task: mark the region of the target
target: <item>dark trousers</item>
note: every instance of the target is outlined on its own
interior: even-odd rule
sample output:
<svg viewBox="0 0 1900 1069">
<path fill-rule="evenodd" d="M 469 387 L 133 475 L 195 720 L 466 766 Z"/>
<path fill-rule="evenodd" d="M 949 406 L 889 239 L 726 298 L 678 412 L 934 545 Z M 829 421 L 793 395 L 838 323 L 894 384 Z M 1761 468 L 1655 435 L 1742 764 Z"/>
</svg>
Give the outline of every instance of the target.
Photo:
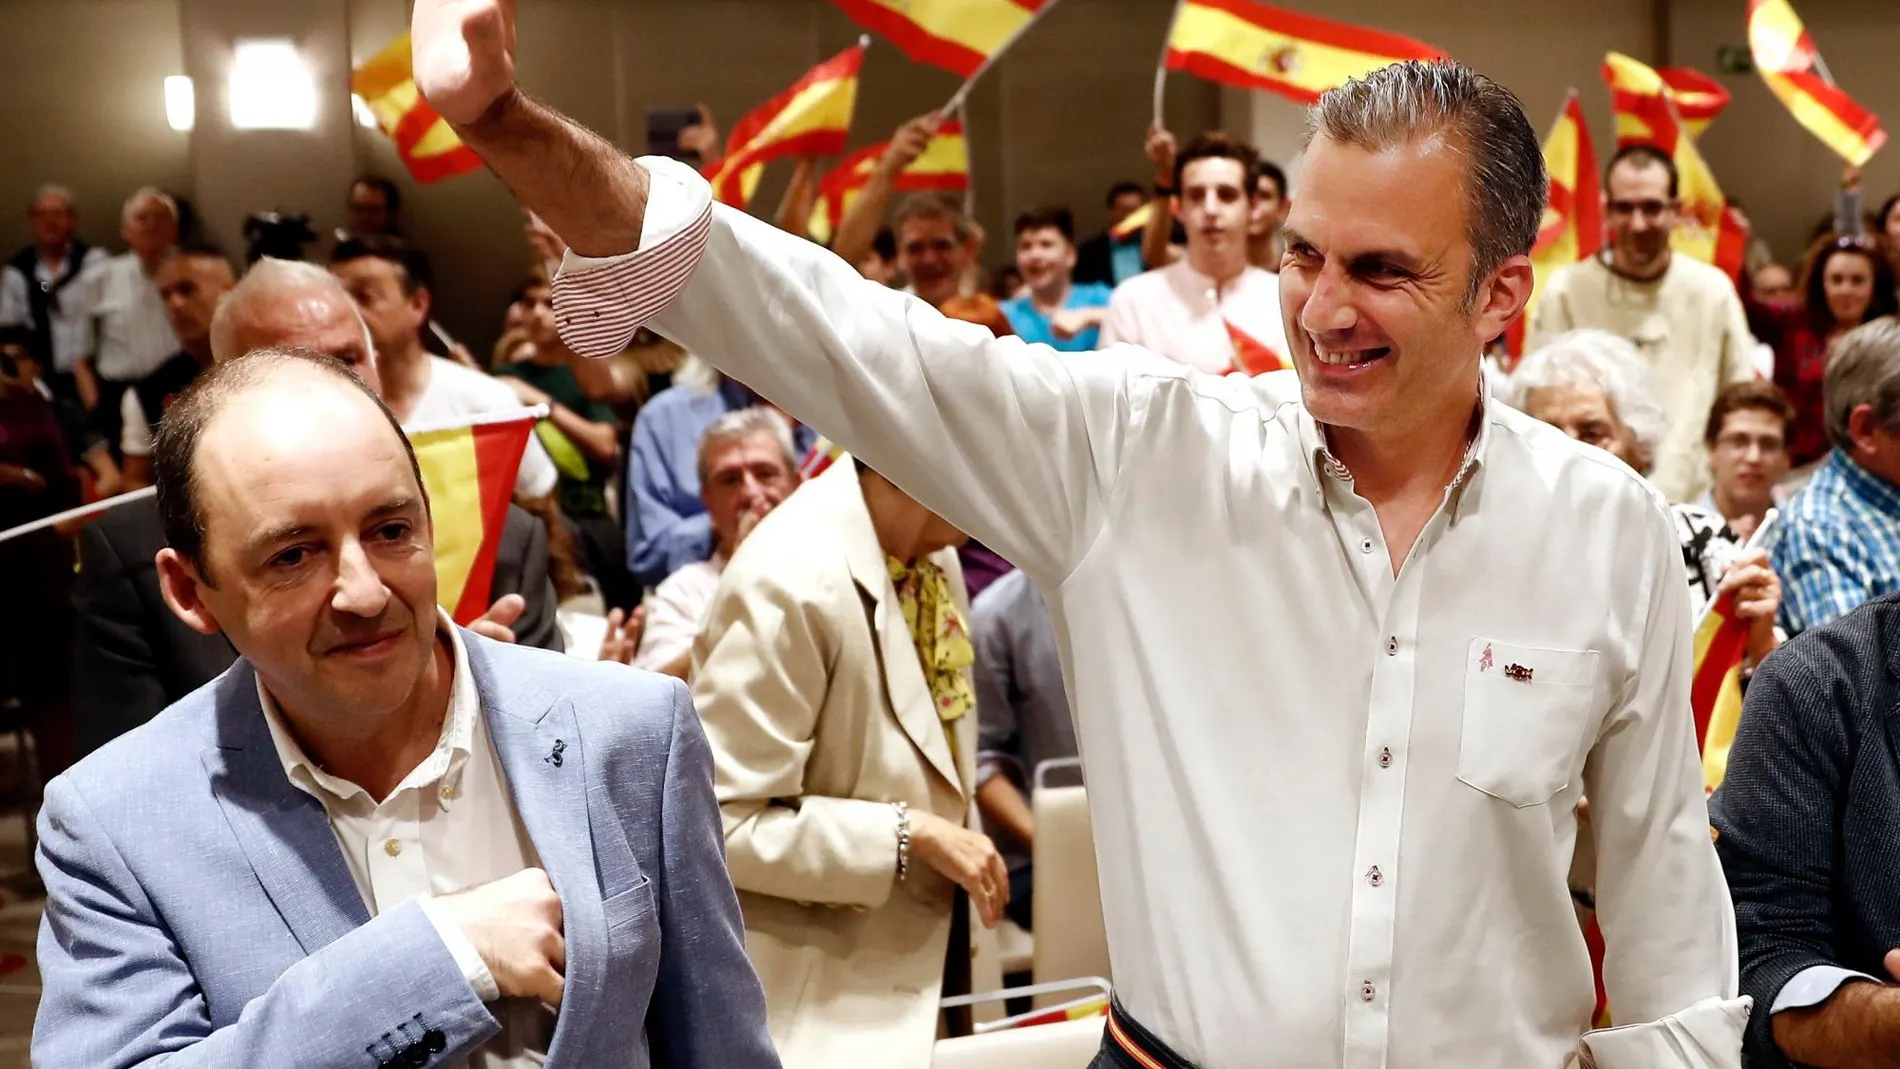
<svg viewBox="0 0 1900 1069">
<path fill-rule="evenodd" d="M 1174 1053 L 1145 1029 L 1128 1017 L 1117 1002 L 1111 1001 L 1109 1021 L 1105 1029 L 1102 1047 L 1089 1069 L 1194 1069 L 1193 1065 Z"/>
</svg>

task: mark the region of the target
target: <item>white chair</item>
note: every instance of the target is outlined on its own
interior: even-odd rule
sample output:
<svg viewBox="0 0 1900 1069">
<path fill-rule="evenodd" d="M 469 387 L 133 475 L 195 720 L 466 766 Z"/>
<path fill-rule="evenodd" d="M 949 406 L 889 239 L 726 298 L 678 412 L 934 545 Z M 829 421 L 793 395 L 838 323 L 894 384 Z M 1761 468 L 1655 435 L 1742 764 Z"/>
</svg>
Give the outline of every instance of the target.
<svg viewBox="0 0 1900 1069">
<path fill-rule="evenodd" d="M 1095 855 L 1085 787 L 1048 787 L 1047 782 L 1053 773 L 1079 767 L 1079 758 L 1044 762 L 1036 768 L 1031 801 L 1036 831 L 1033 854 L 1033 975 L 1038 984 L 1081 977 L 1111 977 Z M 1046 997 L 1036 1003 L 1040 1009 L 1051 1004 Z"/>
<path fill-rule="evenodd" d="M 979 1025 L 979 1034 L 939 1040 L 934 1047 L 932 1069 L 1087 1069 L 1100 1047 L 1106 1018 L 1099 1015 L 1076 1020 L 1009 1028 L 1013 1019 Z M 1056 984 L 1037 985 L 988 993 L 943 999 L 944 1008 L 992 1003 L 1028 996 L 1059 998 L 1064 991 L 1072 1003 L 1078 993 L 1099 999 L 1108 995 L 1108 982 L 1096 977 Z"/>
</svg>

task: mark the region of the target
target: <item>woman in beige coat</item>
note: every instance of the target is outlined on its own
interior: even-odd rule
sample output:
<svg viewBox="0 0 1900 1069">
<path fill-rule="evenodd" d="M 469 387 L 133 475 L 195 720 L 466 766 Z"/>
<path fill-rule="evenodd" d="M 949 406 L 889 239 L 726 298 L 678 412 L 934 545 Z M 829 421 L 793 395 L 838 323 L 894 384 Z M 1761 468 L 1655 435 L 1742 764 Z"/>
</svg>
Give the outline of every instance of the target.
<svg viewBox="0 0 1900 1069">
<path fill-rule="evenodd" d="M 974 828 L 972 793 L 976 732 L 964 590 L 954 548 L 965 537 L 879 476 L 843 460 L 793 494 L 758 526 L 731 561 L 695 647 L 694 696 L 715 756 L 715 786 L 724 819 L 730 872 L 744 911 L 748 952 L 766 991 L 770 1027 L 787 1069 L 927 1069 L 939 1027 L 938 1001 L 945 994 L 1000 986 L 996 957 L 970 938 L 998 923 L 1008 896 L 1007 870 L 990 841 Z"/>
</svg>

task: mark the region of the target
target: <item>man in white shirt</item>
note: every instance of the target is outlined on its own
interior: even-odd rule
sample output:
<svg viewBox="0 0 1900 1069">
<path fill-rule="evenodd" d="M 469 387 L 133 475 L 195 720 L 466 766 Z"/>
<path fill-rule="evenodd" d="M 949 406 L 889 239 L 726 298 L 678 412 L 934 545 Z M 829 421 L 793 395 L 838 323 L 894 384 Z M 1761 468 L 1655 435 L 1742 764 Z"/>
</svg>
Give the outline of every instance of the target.
<svg viewBox="0 0 1900 1069">
<path fill-rule="evenodd" d="M 213 359 L 211 327 L 221 299 L 237 284 L 230 262 L 214 247 L 200 245 L 178 248 L 168 255 L 155 277 L 171 326 L 180 343 L 179 351 L 124 393 L 121 408 L 122 423 L 121 446 L 127 490 L 152 485 L 151 456 L 154 428 L 169 404 Z"/>
<path fill-rule="evenodd" d="M 53 388 L 65 398 L 79 399 L 73 380 L 79 360 L 91 354 L 92 333 L 84 287 L 77 285 L 86 271 L 108 259 L 105 250 L 89 246 L 76 237 L 76 214 L 72 194 L 62 186 L 42 186 L 32 203 L 29 215 L 34 240 L 0 268 L 0 325 L 28 326 L 47 365 Z"/>
<path fill-rule="evenodd" d="M 1216 375 L 1239 369 L 1254 374 L 1283 367 L 1290 351 L 1280 316 L 1277 275 L 1249 264 L 1249 237 L 1262 163 L 1252 147 L 1216 132 L 1196 139 L 1178 153 L 1174 164 L 1175 202 L 1187 234 L 1187 254 L 1181 261 L 1133 277 L 1115 289 L 1100 336 L 1104 348 L 1119 342 L 1134 344 Z"/>
<path fill-rule="evenodd" d="M 124 204 L 121 234 L 131 249 L 93 268 L 85 280 L 94 335 L 94 349 L 90 359 L 79 361 L 77 376 L 82 397 L 108 441 L 116 444 L 120 439 L 121 397 L 125 391 L 161 366 L 179 347 L 156 283 L 157 270 L 178 240 L 179 216 L 174 200 L 159 190 L 146 187 L 134 193 Z"/>
<path fill-rule="evenodd" d="M 711 559 L 685 564 L 660 583 L 646 603 L 645 627 L 632 665 L 688 679 L 692 649 L 730 556 L 752 528 L 798 486 L 797 467 L 790 430 L 784 418 L 766 407 L 750 407 L 721 415 L 701 436 L 698 455 L 700 494 L 710 520 L 714 543 Z"/>
<path fill-rule="evenodd" d="M 116 1065 L 615 1069 L 656 1063 L 680 1069 L 778 1069 L 765 1027 L 763 992 L 745 956 L 737 898 L 726 873 L 710 752 L 685 688 L 674 681 L 490 641 L 454 626 L 438 607 L 429 509 L 408 440 L 371 388 L 334 360 L 307 350 L 263 348 L 215 365 L 174 404 L 154 447 L 166 547 L 155 556 L 167 606 L 196 633 L 225 635 L 241 656 L 230 670 L 48 784 L 38 858 L 49 895 L 38 955 L 45 989 L 33 1035 L 33 1065 L 61 1069 Z"/>
<path fill-rule="evenodd" d="M 1316 109 L 1302 195 L 1289 217 L 1283 310 L 1298 378 L 1213 378 L 1128 346 L 1078 360 L 937 317 L 919 303 L 875 286 L 815 246 L 718 205 L 692 170 L 655 157 L 633 162 L 514 86 L 512 4 L 419 4 L 413 28 L 418 84 L 440 113 L 571 246 L 555 295 L 562 334 L 583 355 L 616 351 L 643 321 L 752 385 L 1020 566 L 1043 589 L 1060 642 L 1086 764 L 1118 1003 L 1099 1065 L 1301 1066 L 1559 1069 L 1584 1042 L 1602 1069 L 1736 1066 L 1748 1002 L 1737 998 L 1733 915 L 1713 849 L 1688 710 L 1690 610 L 1674 533 L 1662 501 L 1625 468 L 1483 395 L 1479 353 L 1524 307 L 1547 185 L 1537 135 L 1508 91 L 1454 63 L 1394 65 L 1328 94 Z M 1621 1028 L 1588 1034 L 1592 973 L 1566 884 L 1579 794 L 1592 799 L 1609 998 Z"/>
<path fill-rule="evenodd" d="M 339 243 L 331 256 L 331 267 L 360 308 L 374 342 L 384 399 L 406 428 L 449 422 L 459 417 L 517 410 L 523 407 L 514 389 L 490 376 L 426 351 L 420 334 L 430 319 L 433 277 L 428 258 L 420 249 L 392 237 L 355 237 Z M 559 474 L 539 439 L 531 438 L 520 462 L 516 483 L 516 495 L 534 500 L 553 494 Z"/>
</svg>

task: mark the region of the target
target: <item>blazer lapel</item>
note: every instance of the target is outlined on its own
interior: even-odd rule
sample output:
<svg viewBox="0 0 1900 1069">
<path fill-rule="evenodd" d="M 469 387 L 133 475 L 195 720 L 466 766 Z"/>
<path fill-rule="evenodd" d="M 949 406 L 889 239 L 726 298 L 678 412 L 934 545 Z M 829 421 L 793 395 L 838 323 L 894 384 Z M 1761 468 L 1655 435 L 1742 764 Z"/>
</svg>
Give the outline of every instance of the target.
<svg viewBox="0 0 1900 1069">
<path fill-rule="evenodd" d="M 481 695 L 482 710 L 518 813 L 561 901 L 566 957 L 564 996 L 547 1057 L 550 1064 L 585 1064 L 585 1050 L 606 971 L 607 936 L 593 857 L 586 796 L 587 776 L 582 739 L 571 707 L 563 700 L 525 716 L 518 711 L 529 707 L 502 695 L 471 642 L 470 659 Z"/>
<path fill-rule="evenodd" d="M 898 723 L 929 763 L 961 798 L 965 789 L 920 664 L 916 648 L 890 579 L 886 560 L 858 488 L 855 470 L 849 465 L 838 465 L 819 478 L 819 484 L 830 478 L 838 495 L 841 539 L 852 578 L 870 599 L 871 624 L 877 639 L 887 696 Z"/>
<path fill-rule="evenodd" d="M 218 746 L 202 755 L 214 794 L 260 883 L 307 956 L 369 921 L 368 912 L 320 801 L 290 783 L 271 741 L 256 694 L 256 681 L 248 663 L 242 662 L 218 682 Z"/>
</svg>

